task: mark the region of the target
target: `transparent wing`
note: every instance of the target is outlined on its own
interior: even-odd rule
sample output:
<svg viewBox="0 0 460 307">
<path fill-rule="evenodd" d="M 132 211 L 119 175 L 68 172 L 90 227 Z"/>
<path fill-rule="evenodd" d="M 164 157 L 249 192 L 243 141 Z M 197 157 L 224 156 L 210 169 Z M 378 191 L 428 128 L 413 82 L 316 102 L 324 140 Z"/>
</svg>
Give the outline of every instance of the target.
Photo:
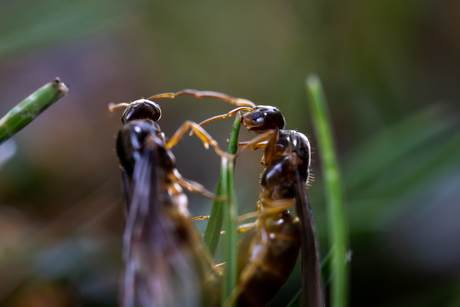
<svg viewBox="0 0 460 307">
<path fill-rule="evenodd" d="M 124 237 L 124 247 L 125 273 L 122 287 L 123 299 L 123 306 L 127 307 L 176 306 L 201 306 L 200 280 L 196 273 L 196 262 L 188 245 L 182 241 L 180 225 L 181 221 L 177 222 L 172 220 L 170 216 L 164 212 L 164 205 L 159 193 L 159 187 L 162 183 L 158 176 L 161 169 L 157 169 L 155 150 L 146 148 L 140 159 L 136 164 L 133 174 L 131 199 Z"/>
<path fill-rule="evenodd" d="M 324 307 L 325 305 L 322 287 L 322 280 L 321 276 L 319 252 L 314 219 L 307 191 L 307 186 L 300 178 L 298 170 L 296 173 L 296 211 L 301 223 L 301 268 L 303 296 L 303 306 L 318 307 Z"/>
<path fill-rule="evenodd" d="M 130 182 L 130 178 L 128 178 L 128 176 L 125 170 L 122 167 L 121 171 L 122 175 L 122 181 L 124 189 L 124 193 L 126 202 L 126 207 L 127 211 L 129 211 L 129 207 L 131 203 L 131 194 L 132 194 Z"/>
</svg>

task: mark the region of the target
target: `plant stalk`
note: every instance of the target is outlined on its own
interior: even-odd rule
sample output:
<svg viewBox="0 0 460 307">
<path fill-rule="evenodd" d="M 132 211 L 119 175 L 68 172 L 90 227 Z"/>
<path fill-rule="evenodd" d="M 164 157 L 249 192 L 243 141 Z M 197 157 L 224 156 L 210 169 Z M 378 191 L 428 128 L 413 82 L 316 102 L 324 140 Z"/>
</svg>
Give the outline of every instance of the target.
<svg viewBox="0 0 460 307">
<path fill-rule="evenodd" d="M 0 144 L 7 140 L 21 130 L 36 118 L 41 113 L 54 103 L 67 94 L 68 88 L 58 77 L 37 90 L 26 98 L 7 113 L 4 117 L 0 119 Z"/>
</svg>

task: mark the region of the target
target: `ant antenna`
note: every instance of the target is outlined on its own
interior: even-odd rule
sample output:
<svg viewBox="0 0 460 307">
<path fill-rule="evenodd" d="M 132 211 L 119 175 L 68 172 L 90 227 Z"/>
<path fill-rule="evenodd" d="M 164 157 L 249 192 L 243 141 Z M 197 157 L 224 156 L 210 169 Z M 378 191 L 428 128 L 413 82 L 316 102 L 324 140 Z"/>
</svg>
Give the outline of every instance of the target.
<svg viewBox="0 0 460 307">
<path fill-rule="evenodd" d="M 117 109 L 121 108 L 125 108 L 129 106 L 129 103 L 119 103 L 117 104 L 113 103 L 109 103 L 108 108 L 108 110 L 112 113 Z"/>
</svg>

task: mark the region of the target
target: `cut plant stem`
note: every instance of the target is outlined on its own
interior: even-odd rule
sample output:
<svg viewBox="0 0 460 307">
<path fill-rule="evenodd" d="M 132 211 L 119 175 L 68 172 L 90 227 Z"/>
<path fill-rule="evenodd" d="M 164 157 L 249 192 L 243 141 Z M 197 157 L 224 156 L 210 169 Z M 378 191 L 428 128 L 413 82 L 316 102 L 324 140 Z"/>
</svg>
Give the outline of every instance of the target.
<svg viewBox="0 0 460 307">
<path fill-rule="evenodd" d="M 334 248 L 331 264 L 332 285 L 331 286 L 331 307 L 343 307 L 347 306 L 348 300 L 348 284 L 349 280 L 347 255 L 349 246 L 348 239 L 348 229 L 344 203 L 344 193 L 342 185 L 341 176 L 335 145 L 333 130 L 327 109 L 327 104 L 320 80 L 316 75 L 309 75 L 306 80 L 307 94 L 309 95 L 310 107 L 312 114 L 313 123 L 315 130 L 321 162 L 322 172 L 324 180 L 326 205 L 327 206 L 330 246 Z"/>
<path fill-rule="evenodd" d="M 40 114 L 58 100 L 67 94 L 68 88 L 58 77 L 37 90 L 9 111 L 4 117 L 0 119 L 0 144 L 1 144 L 21 130 L 36 118 Z"/>
<path fill-rule="evenodd" d="M 208 248 L 211 254 L 214 256 L 216 251 L 217 245 L 220 238 L 220 233 L 222 229 L 223 219 L 223 214 L 224 210 L 223 205 L 224 201 L 215 200 L 213 204 L 211 211 L 209 220 L 206 228 L 204 237 L 204 241 Z M 233 124 L 227 148 L 227 150 L 230 154 L 235 155 L 238 149 L 238 141 L 239 131 L 241 124 L 241 117 L 237 115 Z M 216 193 L 217 196 L 224 196 L 227 194 L 223 192 L 223 181 L 228 179 L 223 177 L 226 176 L 224 172 L 221 171 L 220 177 Z M 234 164 L 233 162 L 232 173 L 234 169 Z"/>
</svg>

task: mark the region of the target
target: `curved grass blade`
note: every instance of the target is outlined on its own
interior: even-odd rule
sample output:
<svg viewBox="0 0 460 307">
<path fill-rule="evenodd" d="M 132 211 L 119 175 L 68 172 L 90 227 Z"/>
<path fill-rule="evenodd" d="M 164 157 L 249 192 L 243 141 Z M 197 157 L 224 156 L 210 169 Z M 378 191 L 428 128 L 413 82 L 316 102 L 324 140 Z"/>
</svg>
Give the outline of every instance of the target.
<svg viewBox="0 0 460 307">
<path fill-rule="evenodd" d="M 210 252 L 214 256 L 216 251 L 217 245 L 220 238 L 220 233 L 222 229 L 223 221 L 223 215 L 224 209 L 223 207 L 224 201 L 215 200 L 213 204 L 211 211 L 209 220 L 206 228 L 204 237 L 204 241 Z M 238 147 L 237 145 L 238 141 L 239 131 L 241 124 L 241 117 L 237 115 L 233 124 L 227 148 L 227 150 L 230 154 L 235 155 L 237 151 Z M 217 196 L 223 196 L 227 194 L 223 192 L 223 180 L 227 180 L 222 176 L 226 176 L 222 170 L 220 176 L 220 177 L 216 193 Z M 234 162 L 233 167 L 234 169 Z"/>
<path fill-rule="evenodd" d="M 324 180 L 329 229 L 330 235 L 330 243 L 334 248 L 334 252 L 331 267 L 332 280 L 331 291 L 331 306 L 336 307 L 343 307 L 347 306 L 348 300 L 348 267 L 346 259 L 348 248 L 348 231 L 344 203 L 344 192 L 342 186 L 341 175 L 335 147 L 332 125 L 327 110 L 327 105 L 320 79 L 315 75 L 309 75 L 306 80 L 307 94 L 308 92 L 314 128 L 316 133 Z"/>
<path fill-rule="evenodd" d="M 40 114 L 58 100 L 67 94 L 68 88 L 58 77 L 37 90 L 8 112 L 4 117 L 0 119 L 0 144 L 1 144 L 21 130 L 36 118 Z"/>
<path fill-rule="evenodd" d="M 224 157 L 222 160 L 222 174 L 224 174 L 222 184 L 222 193 L 228 197 L 224 202 L 223 226 L 226 234 L 223 238 L 223 260 L 225 263 L 225 273 L 223 281 L 222 296 L 222 306 L 233 306 L 233 304 L 227 301 L 232 294 L 233 296 L 237 283 L 237 256 L 238 252 L 237 247 L 237 213 L 236 196 L 234 184 L 234 165 L 235 157 L 232 155 L 228 157 Z"/>
</svg>

